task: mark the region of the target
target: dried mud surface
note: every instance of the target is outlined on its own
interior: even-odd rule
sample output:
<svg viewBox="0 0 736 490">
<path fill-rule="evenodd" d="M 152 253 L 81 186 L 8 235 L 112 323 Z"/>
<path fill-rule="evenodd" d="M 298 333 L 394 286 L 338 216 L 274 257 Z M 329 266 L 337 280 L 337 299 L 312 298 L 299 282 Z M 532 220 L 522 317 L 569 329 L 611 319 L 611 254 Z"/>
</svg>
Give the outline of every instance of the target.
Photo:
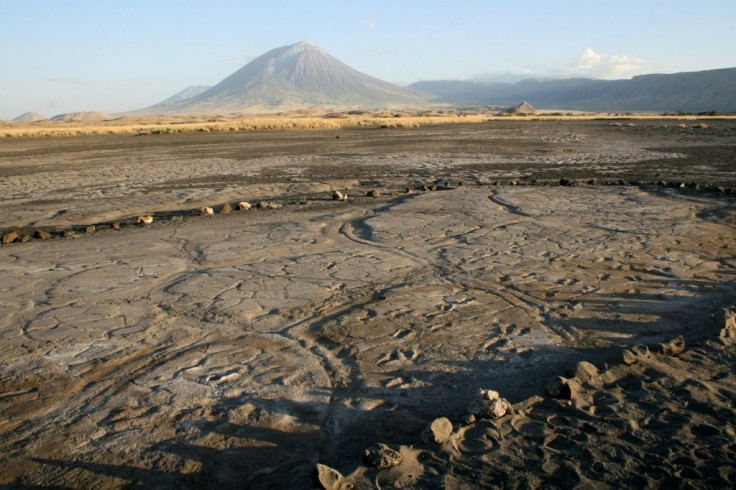
<svg viewBox="0 0 736 490">
<path fill-rule="evenodd" d="M 29 234 L 42 228 L 54 237 L 0 246 L 0 485 L 84 488 L 145 487 L 311 488 L 314 464 L 326 464 L 344 474 L 343 487 L 363 488 L 573 487 L 728 487 L 736 484 L 736 358 L 730 338 L 719 338 L 721 308 L 736 303 L 736 137 L 735 123 L 715 122 L 707 129 L 678 128 L 651 121 L 618 127 L 597 121 L 581 123 L 501 123 L 433 128 L 19 139 L 0 142 L 1 230 Z M 514 406 L 505 417 L 466 423 L 468 408 L 480 389 L 495 389 Z M 402 463 L 387 469 L 369 468 L 361 460 L 364 448 L 384 443 L 400 453 Z M 244 200 L 275 202 L 283 206 L 199 217 L 196 209 Z M 442 444 L 423 442 L 421 433 L 437 416 L 451 419 L 453 432 Z M 554 399 L 544 390 L 558 375 L 577 380 L 572 399 Z M 687 348 L 675 357 L 659 352 L 656 346 L 682 334 Z M 600 185 L 554 186 L 562 178 L 583 182 L 597 178 Z M 134 224 L 140 213 L 156 217 L 150 227 Z M 348 202 L 332 201 L 332 189 L 347 191 Z M 581 360 L 594 364 L 596 372 L 581 371 Z M 365 197 L 372 188 L 382 192 L 379 198 Z"/>
</svg>

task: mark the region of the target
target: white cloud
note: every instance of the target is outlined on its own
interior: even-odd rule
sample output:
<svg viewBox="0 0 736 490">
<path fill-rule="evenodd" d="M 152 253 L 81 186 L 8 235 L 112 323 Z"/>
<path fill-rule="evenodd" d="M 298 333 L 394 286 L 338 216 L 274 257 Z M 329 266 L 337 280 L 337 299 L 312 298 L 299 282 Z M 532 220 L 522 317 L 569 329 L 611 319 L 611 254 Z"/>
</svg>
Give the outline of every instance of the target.
<svg viewBox="0 0 736 490">
<path fill-rule="evenodd" d="M 607 69 L 611 76 L 632 74 L 640 72 L 647 69 L 651 64 L 642 59 L 636 58 L 632 58 L 626 55 L 614 55 L 609 58 L 607 64 Z"/>
<path fill-rule="evenodd" d="M 659 65 L 640 58 L 636 58 L 626 55 L 610 55 L 600 54 L 596 52 L 591 48 L 587 48 L 581 54 L 574 58 L 572 66 L 581 71 L 586 75 L 598 78 L 624 78 L 646 73 L 650 73 L 656 71 L 665 71 L 670 68 L 665 65 Z"/>
<path fill-rule="evenodd" d="M 371 30 L 375 28 L 375 24 L 370 20 L 364 20 L 363 22 L 362 20 L 363 25 L 369 29 L 371 29 Z"/>
<path fill-rule="evenodd" d="M 591 70 L 596 68 L 601 62 L 603 56 L 597 53 L 591 48 L 588 48 L 575 58 L 572 64 L 577 68 L 581 70 Z"/>
</svg>

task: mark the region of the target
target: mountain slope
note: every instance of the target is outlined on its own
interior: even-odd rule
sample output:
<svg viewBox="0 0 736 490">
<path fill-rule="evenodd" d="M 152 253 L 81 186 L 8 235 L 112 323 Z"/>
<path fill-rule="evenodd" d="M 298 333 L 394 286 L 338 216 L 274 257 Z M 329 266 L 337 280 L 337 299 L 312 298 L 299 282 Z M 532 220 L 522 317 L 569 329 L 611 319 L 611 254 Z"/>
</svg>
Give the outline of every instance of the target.
<svg viewBox="0 0 736 490">
<path fill-rule="evenodd" d="M 736 68 L 723 69 L 684 73 L 643 75 L 627 80 L 598 80 L 579 78 L 559 80 L 526 80 L 513 84 L 494 83 L 489 84 L 467 81 L 429 81 L 413 83 L 410 88 L 436 94 L 440 101 L 457 104 L 510 105 L 516 104 L 521 100 L 527 100 L 537 108 L 575 109 L 603 111 L 675 111 L 680 110 L 695 112 L 714 110 L 724 112 L 736 112 Z"/>
<path fill-rule="evenodd" d="M 327 108 L 383 108 L 393 106 L 423 105 L 426 101 L 426 96 L 385 82 L 356 71 L 333 57 L 312 43 L 301 42 L 296 44 L 275 49 L 257 58 L 219 83 L 200 94 L 183 101 L 154 106 L 146 110 L 158 113 L 185 114 L 210 114 L 226 112 L 273 112 L 315 106 Z"/>
<path fill-rule="evenodd" d="M 211 86 L 205 86 L 202 85 L 198 86 L 190 86 L 180 91 L 163 101 L 151 107 L 162 106 L 177 102 L 183 101 L 199 95 L 207 90 L 211 88 Z"/>
</svg>

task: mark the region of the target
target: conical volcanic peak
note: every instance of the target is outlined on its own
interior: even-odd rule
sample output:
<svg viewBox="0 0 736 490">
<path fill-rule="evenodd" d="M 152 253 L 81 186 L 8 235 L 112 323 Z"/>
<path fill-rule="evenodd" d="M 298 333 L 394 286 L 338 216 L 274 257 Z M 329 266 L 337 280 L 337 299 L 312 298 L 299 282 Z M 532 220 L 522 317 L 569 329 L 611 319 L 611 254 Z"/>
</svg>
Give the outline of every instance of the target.
<svg viewBox="0 0 736 490">
<path fill-rule="evenodd" d="M 307 107 L 340 108 L 383 108 L 397 106 L 420 106 L 427 102 L 423 95 L 374 78 L 357 71 L 338 60 L 311 42 L 300 42 L 295 44 L 274 49 L 260 56 L 203 93 L 184 101 L 155 106 L 156 113 L 207 114 L 230 112 L 268 112 L 290 110 Z"/>
</svg>

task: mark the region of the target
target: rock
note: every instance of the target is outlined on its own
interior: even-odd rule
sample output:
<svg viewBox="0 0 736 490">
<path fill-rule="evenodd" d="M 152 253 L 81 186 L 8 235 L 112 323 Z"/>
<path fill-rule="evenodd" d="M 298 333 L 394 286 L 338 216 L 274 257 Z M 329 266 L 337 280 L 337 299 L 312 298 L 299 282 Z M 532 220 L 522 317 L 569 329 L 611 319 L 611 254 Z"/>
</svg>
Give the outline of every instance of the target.
<svg viewBox="0 0 736 490">
<path fill-rule="evenodd" d="M 363 460 L 365 464 L 374 468 L 383 469 L 395 466 L 401 463 L 402 457 L 400 453 L 383 444 L 380 443 L 365 450 L 363 454 Z"/>
<path fill-rule="evenodd" d="M 47 240 L 51 238 L 51 234 L 49 232 L 42 230 L 36 230 L 35 234 L 33 235 L 38 239 L 43 240 Z"/>
<path fill-rule="evenodd" d="M 14 231 L 11 231 L 2 236 L 2 244 L 8 244 L 13 242 L 18 238 L 18 234 Z"/>
<path fill-rule="evenodd" d="M 266 201 L 259 201 L 256 206 L 257 208 L 264 209 L 268 207 L 269 203 Z"/>
<path fill-rule="evenodd" d="M 137 221 L 140 224 L 151 224 L 153 221 L 153 216 L 148 215 L 144 215 L 142 216 L 138 216 Z"/>
<path fill-rule="evenodd" d="M 113 222 L 111 226 L 112 229 L 116 230 L 120 230 L 121 228 L 121 223 L 119 222 Z M 140 224 L 140 219 L 139 222 Z"/>
<path fill-rule="evenodd" d="M 251 204 L 249 202 L 245 201 L 242 201 L 238 203 L 238 209 L 241 210 L 248 210 L 251 208 Z"/>
<path fill-rule="evenodd" d="M 624 364 L 627 365 L 631 365 L 636 363 L 638 359 L 636 355 L 630 350 L 629 351 L 628 349 L 623 351 L 622 358 Z"/>
<path fill-rule="evenodd" d="M 328 466 L 317 463 L 314 468 L 312 475 L 314 484 L 320 489 L 329 490 L 335 490 L 341 488 L 343 481 L 343 475 L 338 471 Z"/>
<path fill-rule="evenodd" d="M 423 186 L 423 190 L 432 192 L 437 190 L 437 185 L 433 184 L 429 184 L 431 185 L 427 185 Z"/>
<path fill-rule="evenodd" d="M 93 234 L 96 232 L 96 228 L 94 225 L 90 225 L 85 228 L 85 233 L 89 234 Z"/>
<path fill-rule="evenodd" d="M 204 206 L 206 207 L 204 207 L 200 208 L 200 216 L 212 216 L 214 215 L 214 211 L 213 208 Z"/>
<path fill-rule="evenodd" d="M 26 234 L 22 235 L 21 234 L 20 241 L 21 243 L 25 243 L 33 239 L 32 238 L 30 235 Z"/>
<path fill-rule="evenodd" d="M 477 419 L 481 418 L 486 419 L 491 419 L 495 420 L 505 416 L 512 406 L 508 401 L 500 397 L 499 393 L 493 390 L 485 390 L 481 389 L 476 397 L 470 404 L 468 409 L 469 413 Z"/>
<path fill-rule="evenodd" d="M 372 189 L 374 190 L 370 190 L 367 194 L 367 197 L 377 198 L 380 197 L 380 193 L 378 190 Z"/>
<path fill-rule="evenodd" d="M 68 229 L 63 232 L 63 236 L 67 238 L 74 238 L 76 235 L 75 231 L 72 229 Z"/>
<path fill-rule="evenodd" d="M 736 338 L 736 309 L 732 307 L 722 309 L 720 323 L 722 327 L 719 331 L 719 337 L 732 339 Z"/>
<path fill-rule="evenodd" d="M 666 343 L 655 344 L 655 350 L 660 353 L 665 355 L 672 356 L 676 356 L 684 352 L 686 346 L 684 338 L 681 335 L 676 337 L 670 341 Z"/>
<path fill-rule="evenodd" d="M 444 417 L 442 417 L 434 420 L 422 434 L 422 441 L 429 443 L 442 444 L 449 438 L 453 430 L 452 424 L 450 420 Z"/>
<path fill-rule="evenodd" d="M 335 190 L 332 196 L 333 200 L 338 201 L 347 201 L 348 197 L 346 193 L 342 193 L 341 191 L 337 190 Z"/>
<path fill-rule="evenodd" d="M 649 350 L 648 346 L 641 344 L 636 344 L 631 350 L 637 357 L 638 359 L 639 357 L 644 358 L 649 357 Z"/>
<path fill-rule="evenodd" d="M 582 361 L 577 364 L 572 376 L 573 377 L 582 383 L 589 383 L 597 378 L 599 374 L 598 369 L 594 365 L 586 361 Z"/>
<path fill-rule="evenodd" d="M 308 205 L 309 203 L 309 201 L 305 198 L 301 198 L 299 202 L 300 205 Z"/>
<path fill-rule="evenodd" d="M 268 209 L 274 209 L 272 210 L 280 209 L 284 206 L 283 205 L 279 203 L 272 202 L 267 205 Z"/>
<path fill-rule="evenodd" d="M 232 207 L 229 203 L 225 203 L 220 209 L 220 213 L 222 214 L 226 214 L 231 213 L 232 209 Z"/>
<path fill-rule="evenodd" d="M 578 396 L 580 389 L 580 384 L 575 378 L 569 379 L 559 376 L 547 385 L 546 389 L 549 395 L 554 398 L 572 400 Z"/>
<path fill-rule="evenodd" d="M 597 178 L 593 178 L 588 180 L 588 185 L 594 185 L 592 186 L 598 185 L 599 182 Z"/>
<path fill-rule="evenodd" d="M 565 178 L 561 178 L 559 181 L 559 185 L 562 186 L 574 186 L 575 184 L 575 182 L 576 181 Z"/>
</svg>

